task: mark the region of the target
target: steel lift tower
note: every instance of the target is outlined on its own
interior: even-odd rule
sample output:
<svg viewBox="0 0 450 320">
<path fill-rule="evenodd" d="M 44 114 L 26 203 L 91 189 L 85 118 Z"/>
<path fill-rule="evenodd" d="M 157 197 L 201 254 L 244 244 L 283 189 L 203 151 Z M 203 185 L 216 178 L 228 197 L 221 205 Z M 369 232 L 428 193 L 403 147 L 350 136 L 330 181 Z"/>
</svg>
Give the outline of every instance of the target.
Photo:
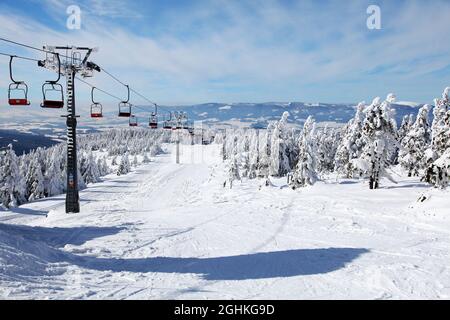
<svg viewBox="0 0 450 320">
<path fill-rule="evenodd" d="M 75 78 L 78 73 L 84 78 L 93 76 L 94 71 L 101 71 L 100 67 L 88 60 L 92 52 L 98 49 L 82 47 L 59 46 L 53 47 L 45 45 L 44 49 L 47 52 L 45 61 L 39 61 L 39 66 L 47 68 L 57 72 L 66 78 L 66 92 L 67 114 L 62 117 L 66 117 L 67 131 L 67 189 L 65 207 L 67 213 L 79 213 L 80 211 L 78 183 L 77 152 L 76 133 L 77 121 L 75 97 Z"/>
</svg>

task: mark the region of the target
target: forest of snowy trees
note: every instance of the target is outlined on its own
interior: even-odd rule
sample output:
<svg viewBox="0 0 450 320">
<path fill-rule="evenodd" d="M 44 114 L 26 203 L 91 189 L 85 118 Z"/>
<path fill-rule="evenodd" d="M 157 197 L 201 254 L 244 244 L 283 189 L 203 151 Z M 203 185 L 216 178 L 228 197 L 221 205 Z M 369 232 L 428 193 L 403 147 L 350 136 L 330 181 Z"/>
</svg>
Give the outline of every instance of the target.
<svg viewBox="0 0 450 320">
<path fill-rule="evenodd" d="M 98 182 L 102 176 L 115 172 L 119 175 L 129 172 L 132 165 L 137 166 L 137 154 L 143 157 L 142 163 L 149 162 L 149 156 L 155 156 L 161 152 L 161 143 L 170 141 L 170 134 L 164 131 L 160 131 L 120 129 L 115 129 L 104 132 L 80 136 L 78 143 L 78 167 L 79 187 L 84 189 L 86 184 Z M 40 148 L 18 157 L 11 147 L 0 159 L 0 207 L 6 208 L 14 207 L 27 202 L 65 192 L 66 184 L 66 144 L 60 144 L 46 149 Z"/>
<path fill-rule="evenodd" d="M 392 105 L 396 99 L 392 93 L 384 100 L 376 97 L 369 106 L 362 102 L 357 105 L 354 118 L 341 128 L 318 128 L 313 118 L 309 116 L 301 130 L 288 126 L 289 112 L 284 112 L 280 120 L 269 124 L 266 130 L 246 129 L 205 131 L 195 136 L 181 134 L 163 130 L 115 129 L 99 133 L 80 136 L 78 146 L 79 187 L 84 188 L 86 184 L 98 182 L 102 176 L 112 173 L 119 175 L 128 173 L 133 165 L 150 162 L 149 157 L 162 153 L 161 144 L 179 142 L 187 144 L 204 143 L 214 137 L 216 143 L 222 145 L 222 156 L 227 166 L 228 178 L 224 185 L 232 187 L 235 180 L 261 178 L 270 186 L 270 177 L 286 177 L 289 186 L 294 189 L 310 185 L 331 175 L 344 178 L 368 180 L 370 189 L 380 188 L 380 179 L 384 177 L 394 181 L 390 173 L 393 166 L 401 166 L 407 176 L 415 176 L 438 188 L 445 188 L 449 185 L 450 170 L 450 88 L 445 88 L 441 98 L 434 100 L 434 106 L 425 105 L 419 109 L 417 115 L 406 116 L 398 127 Z M 63 193 L 66 187 L 66 144 L 60 144 L 46 149 L 40 148 L 18 157 L 12 148 L 0 157 L 0 209 L 14 207 L 30 201 Z"/>
<path fill-rule="evenodd" d="M 231 187 L 234 180 L 260 178 L 264 178 L 266 185 L 270 184 L 269 176 L 278 177 L 287 177 L 288 184 L 294 189 L 314 184 L 318 180 L 330 174 L 345 178 L 368 179 L 370 189 L 380 188 L 380 179 L 384 177 L 393 181 L 389 170 L 394 166 L 400 165 L 408 176 L 416 176 L 438 188 L 446 188 L 449 183 L 450 171 L 450 88 L 445 88 L 441 98 L 435 100 L 434 107 L 427 105 L 420 108 L 417 115 L 406 116 L 398 127 L 392 105 L 397 97 L 390 93 L 386 99 L 375 98 L 369 106 L 362 102 L 356 108 L 355 116 L 342 128 L 326 128 L 317 129 L 313 118 L 309 117 L 305 122 L 302 130 L 290 129 L 287 125 L 289 113 L 285 112 L 279 121 L 269 124 L 267 130 L 228 130 L 217 133 L 216 142 L 223 144 L 223 158 L 227 161 L 229 174 L 227 183 Z M 432 123 L 429 119 L 432 111 Z"/>
</svg>

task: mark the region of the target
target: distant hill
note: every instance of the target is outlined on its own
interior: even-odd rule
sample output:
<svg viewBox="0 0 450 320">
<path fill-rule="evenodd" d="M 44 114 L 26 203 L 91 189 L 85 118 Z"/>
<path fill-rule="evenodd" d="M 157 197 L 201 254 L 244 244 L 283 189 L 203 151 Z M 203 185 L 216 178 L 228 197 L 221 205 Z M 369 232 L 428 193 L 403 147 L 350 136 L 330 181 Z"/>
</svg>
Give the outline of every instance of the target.
<svg viewBox="0 0 450 320">
<path fill-rule="evenodd" d="M 0 130 L 0 147 L 5 147 L 12 143 L 13 148 L 16 154 L 20 155 L 25 152 L 26 154 L 30 151 L 39 147 L 49 147 L 58 143 L 58 142 L 49 137 L 43 135 L 39 135 L 30 133 L 24 133 L 14 130 Z"/>
<path fill-rule="evenodd" d="M 313 116 L 317 122 L 327 122 L 346 123 L 355 115 L 355 104 L 332 104 L 318 103 L 314 104 L 310 103 L 291 102 L 289 103 L 235 103 L 231 104 L 217 103 L 212 103 L 178 107 L 173 107 L 174 110 L 181 110 L 187 112 L 190 119 L 197 121 L 202 120 L 211 123 L 234 122 L 239 121 L 254 126 L 266 126 L 268 121 L 278 120 L 284 111 L 290 112 L 289 122 L 300 125 L 303 124 L 309 115 Z M 406 103 L 394 104 L 393 107 L 396 111 L 396 118 L 400 125 L 403 116 L 411 114 L 416 115 L 420 104 Z"/>
</svg>

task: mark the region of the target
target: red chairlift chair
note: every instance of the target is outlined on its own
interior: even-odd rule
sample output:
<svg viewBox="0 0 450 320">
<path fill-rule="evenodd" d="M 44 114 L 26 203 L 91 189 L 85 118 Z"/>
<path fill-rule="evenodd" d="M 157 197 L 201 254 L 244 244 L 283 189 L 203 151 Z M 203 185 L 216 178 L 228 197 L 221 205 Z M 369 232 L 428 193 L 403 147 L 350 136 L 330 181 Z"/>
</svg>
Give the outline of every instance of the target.
<svg viewBox="0 0 450 320">
<path fill-rule="evenodd" d="M 135 115 L 131 115 L 129 118 L 129 126 L 132 127 L 137 127 L 138 125 L 138 120 L 136 116 Z"/>
<path fill-rule="evenodd" d="M 125 100 L 119 103 L 119 112 L 118 116 L 121 117 L 131 117 L 131 104 L 129 103 L 130 95 L 130 90 L 128 85 L 126 85 L 127 89 L 127 100 Z"/>
<path fill-rule="evenodd" d="M 63 89 L 62 85 L 58 83 L 60 79 L 61 71 L 61 64 L 59 54 L 55 53 L 58 63 L 58 76 L 57 80 L 53 81 L 47 81 L 42 85 L 43 101 L 40 106 L 43 108 L 60 109 L 64 107 L 64 96 Z M 49 98 L 49 93 L 54 92 L 57 94 L 53 98 Z"/>
<path fill-rule="evenodd" d="M 12 82 L 9 86 L 8 91 L 8 101 L 9 105 L 14 106 L 26 106 L 30 105 L 30 103 L 28 99 L 28 87 L 25 82 L 21 81 L 16 81 L 13 77 L 12 69 L 12 65 L 13 59 L 16 56 L 11 56 L 9 65 L 10 77 Z M 20 97 L 14 97 L 16 92 L 20 92 L 23 93 L 18 96 Z"/>
<path fill-rule="evenodd" d="M 91 118 L 103 118 L 102 109 L 102 105 L 99 103 L 94 101 L 94 96 L 93 94 L 95 87 L 92 87 L 91 92 L 91 98 L 92 102 L 90 111 L 91 115 Z"/>
<path fill-rule="evenodd" d="M 157 129 L 158 127 L 158 122 L 157 115 L 154 113 L 153 112 L 149 120 L 149 127 L 152 129 Z"/>
</svg>

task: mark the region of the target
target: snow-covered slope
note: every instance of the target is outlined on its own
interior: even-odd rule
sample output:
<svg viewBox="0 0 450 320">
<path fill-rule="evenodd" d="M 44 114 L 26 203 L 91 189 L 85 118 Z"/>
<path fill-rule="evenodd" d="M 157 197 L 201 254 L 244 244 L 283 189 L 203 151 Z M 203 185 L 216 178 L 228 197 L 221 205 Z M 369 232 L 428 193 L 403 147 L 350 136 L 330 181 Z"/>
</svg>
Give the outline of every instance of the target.
<svg viewBox="0 0 450 320">
<path fill-rule="evenodd" d="M 164 155 L 124 176 L 107 176 L 102 183 L 93 184 L 81 193 L 81 214 L 64 215 L 64 196 L 47 198 L 7 212 L 0 212 L 0 298 L 9 298 L 184 299 L 222 298 L 263 299 L 283 298 L 288 299 L 357 298 L 370 299 L 425 298 L 450 298 L 450 251 L 449 192 L 432 190 L 414 179 L 402 179 L 398 185 L 383 181 L 383 189 L 370 191 L 363 182 L 331 179 L 299 191 L 286 188 L 284 180 L 273 180 L 275 187 L 264 187 L 259 180 L 236 182 L 233 189 L 223 188 L 224 172 L 219 146 L 182 146 L 181 164 L 175 164 L 173 155 Z"/>
</svg>

